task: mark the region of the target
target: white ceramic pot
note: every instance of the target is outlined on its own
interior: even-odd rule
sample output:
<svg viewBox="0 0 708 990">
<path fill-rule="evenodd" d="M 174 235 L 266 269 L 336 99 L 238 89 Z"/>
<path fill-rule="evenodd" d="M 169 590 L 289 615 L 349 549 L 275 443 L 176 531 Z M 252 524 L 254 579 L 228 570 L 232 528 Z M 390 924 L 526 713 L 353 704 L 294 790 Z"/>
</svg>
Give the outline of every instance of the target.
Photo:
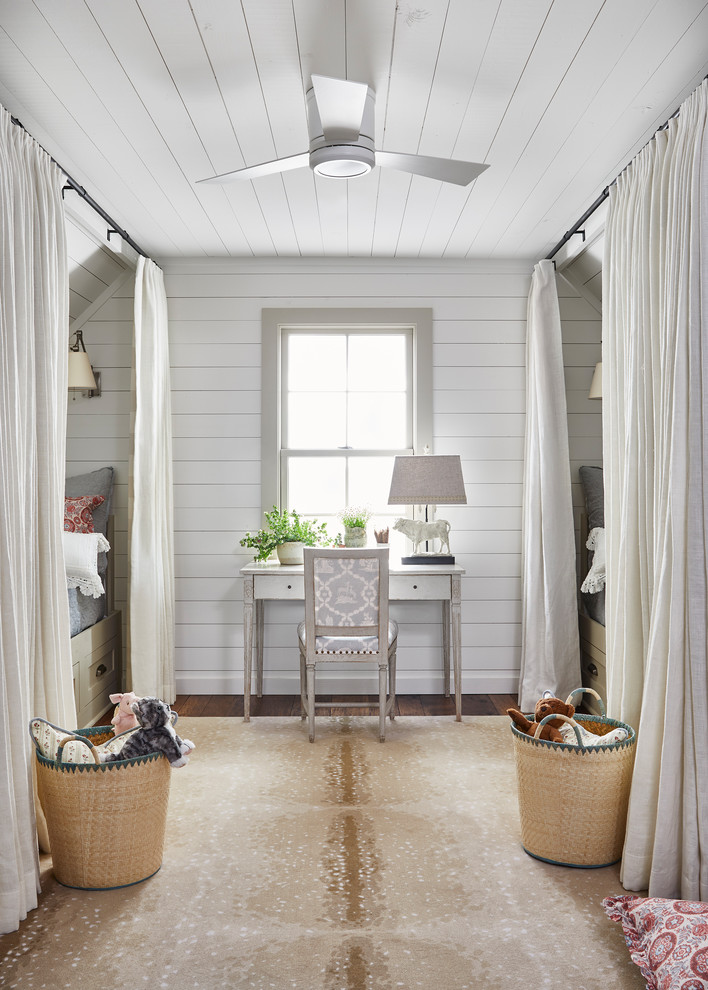
<svg viewBox="0 0 708 990">
<path fill-rule="evenodd" d="M 303 542 L 290 541 L 279 545 L 276 549 L 277 555 L 281 564 L 286 565 L 294 565 L 303 563 Z"/>
<path fill-rule="evenodd" d="M 366 547 L 367 536 L 365 527 L 345 527 L 344 534 L 344 541 L 345 547 L 354 548 Z"/>
</svg>

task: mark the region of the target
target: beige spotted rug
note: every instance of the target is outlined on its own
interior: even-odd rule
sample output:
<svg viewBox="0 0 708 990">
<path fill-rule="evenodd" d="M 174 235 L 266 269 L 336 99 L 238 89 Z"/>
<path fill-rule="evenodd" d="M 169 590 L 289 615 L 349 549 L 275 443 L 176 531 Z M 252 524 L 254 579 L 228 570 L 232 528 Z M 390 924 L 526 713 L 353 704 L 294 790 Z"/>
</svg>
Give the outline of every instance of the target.
<svg viewBox="0 0 708 990">
<path fill-rule="evenodd" d="M 634 990 L 646 985 L 630 961 L 619 926 L 607 920 L 600 903 L 605 896 L 622 893 L 618 867 L 579 871 L 536 861 L 521 850 L 511 734 L 507 718 L 400 717 L 390 726 L 385 744 L 379 744 L 375 717 L 318 718 L 318 738 L 312 746 L 299 719 L 261 718 L 245 724 L 239 719 L 182 718 L 176 728 L 197 744 L 188 766 L 172 772 L 168 831 L 162 869 L 149 880 L 121 890 L 88 892 L 61 887 L 53 877 L 50 858 L 43 858 L 41 901 L 16 933 L 0 938 L 0 986 L 22 990 L 120 988 L 303 990 L 458 990 L 526 987 L 583 990 Z M 105 842 L 111 842 L 110 809 L 106 817 Z"/>
</svg>

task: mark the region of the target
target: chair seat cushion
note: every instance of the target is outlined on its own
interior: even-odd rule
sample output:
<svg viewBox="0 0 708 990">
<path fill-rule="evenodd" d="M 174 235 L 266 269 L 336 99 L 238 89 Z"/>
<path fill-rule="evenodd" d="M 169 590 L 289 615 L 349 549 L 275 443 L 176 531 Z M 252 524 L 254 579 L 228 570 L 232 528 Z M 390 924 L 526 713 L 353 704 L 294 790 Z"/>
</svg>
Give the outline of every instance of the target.
<svg viewBox="0 0 708 990">
<path fill-rule="evenodd" d="M 316 651 L 321 652 L 378 652 L 378 636 L 338 636 L 334 637 L 317 636 L 316 641 Z M 393 620 L 389 620 L 388 627 L 388 644 L 389 650 L 396 641 L 398 633 L 398 624 Z M 304 648 L 306 645 L 305 621 L 298 624 L 298 637 Z"/>
</svg>

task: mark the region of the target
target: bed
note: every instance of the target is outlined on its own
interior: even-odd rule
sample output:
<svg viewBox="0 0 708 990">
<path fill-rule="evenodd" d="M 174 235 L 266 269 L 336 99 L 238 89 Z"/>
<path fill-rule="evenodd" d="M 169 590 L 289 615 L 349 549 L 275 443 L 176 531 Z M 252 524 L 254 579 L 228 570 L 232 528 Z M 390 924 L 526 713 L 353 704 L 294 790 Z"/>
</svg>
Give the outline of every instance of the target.
<svg viewBox="0 0 708 990">
<path fill-rule="evenodd" d="M 78 560 L 73 545 L 66 557 L 71 636 L 72 665 L 78 728 L 91 725 L 105 712 L 113 707 L 108 695 L 121 690 L 122 648 L 121 613 L 114 608 L 114 572 L 112 551 L 96 548 L 103 547 L 102 538 L 112 547 L 114 536 L 114 519 L 112 512 L 114 472 L 112 467 L 103 467 L 98 470 L 65 479 L 65 534 L 69 531 L 69 540 L 75 533 L 84 534 L 87 530 L 97 534 L 90 558 L 91 567 L 87 568 Z M 81 589 L 87 580 L 89 586 L 85 594 Z M 91 584 L 96 584 L 95 590 L 90 590 Z M 88 549 L 82 543 L 82 551 Z"/>
<path fill-rule="evenodd" d="M 598 565 L 600 556 L 587 546 L 589 538 L 594 531 L 597 539 L 601 534 L 604 548 L 604 499 L 603 468 L 594 466 L 582 466 L 579 470 L 585 505 L 580 518 L 580 583 L 599 590 L 579 590 L 579 627 L 582 679 L 583 686 L 593 688 L 605 701 L 607 697 L 605 615 L 605 595 L 604 580 L 598 580 L 596 572 L 600 572 Z M 600 708 L 592 695 L 585 694 L 583 706 L 596 715 L 600 713 Z"/>
</svg>

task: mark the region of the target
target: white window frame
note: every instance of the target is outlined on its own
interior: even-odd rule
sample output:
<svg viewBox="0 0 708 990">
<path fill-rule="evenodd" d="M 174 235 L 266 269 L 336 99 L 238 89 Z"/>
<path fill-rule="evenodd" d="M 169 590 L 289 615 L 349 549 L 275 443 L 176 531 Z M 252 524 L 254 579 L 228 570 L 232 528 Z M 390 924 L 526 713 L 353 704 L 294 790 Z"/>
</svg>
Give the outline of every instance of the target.
<svg viewBox="0 0 708 990">
<path fill-rule="evenodd" d="M 432 310 L 421 308 L 399 309 L 347 308 L 313 309 L 262 309 L 262 367 L 261 390 L 262 395 L 261 466 L 261 502 L 263 511 L 269 511 L 274 504 L 283 509 L 282 498 L 282 443 L 283 331 L 292 330 L 320 332 L 352 330 L 362 332 L 383 334 L 398 330 L 412 331 L 413 431 L 413 453 L 418 454 L 432 450 Z"/>
</svg>

